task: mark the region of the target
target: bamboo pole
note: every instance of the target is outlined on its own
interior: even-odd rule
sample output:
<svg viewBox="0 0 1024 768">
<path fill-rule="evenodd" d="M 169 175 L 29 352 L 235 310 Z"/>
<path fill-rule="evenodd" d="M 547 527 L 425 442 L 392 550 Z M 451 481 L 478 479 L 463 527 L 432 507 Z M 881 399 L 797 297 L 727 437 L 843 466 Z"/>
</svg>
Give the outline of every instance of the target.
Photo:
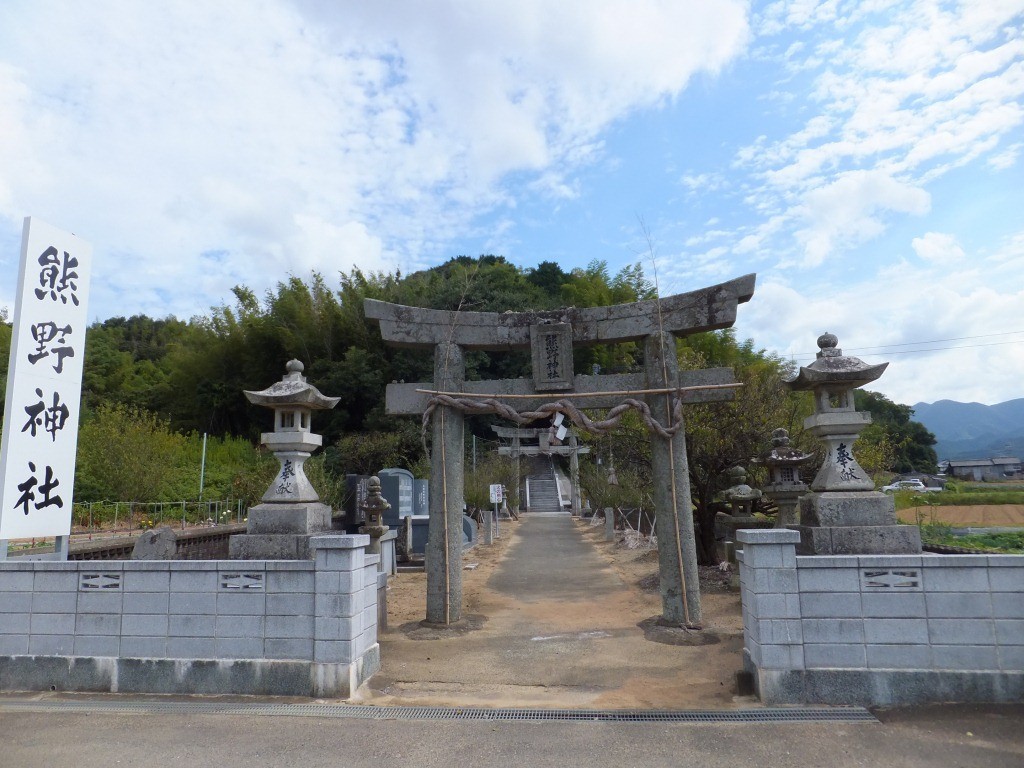
<svg viewBox="0 0 1024 768">
<path fill-rule="evenodd" d="M 683 387 L 597 392 L 584 392 L 580 393 L 572 392 L 536 394 L 516 394 L 453 392 L 424 389 L 416 389 L 415 392 L 423 394 L 438 395 L 453 397 L 484 399 L 548 399 L 552 397 L 561 397 L 582 398 L 616 396 L 625 396 L 651 394 L 665 394 L 692 391 L 738 388 L 743 387 L 744 383 L 727 383 L 729 384 L 699 385 Z"/>
</svg>

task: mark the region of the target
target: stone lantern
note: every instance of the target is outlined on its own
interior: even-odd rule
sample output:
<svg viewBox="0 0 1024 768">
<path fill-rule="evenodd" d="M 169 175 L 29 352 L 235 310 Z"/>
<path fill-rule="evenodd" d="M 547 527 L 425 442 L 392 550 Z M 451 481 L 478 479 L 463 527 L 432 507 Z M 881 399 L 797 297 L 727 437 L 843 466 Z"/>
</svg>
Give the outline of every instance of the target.
<svg viewBox="0 0 1024 768">
<path fill-rule="evenodd" d="M 729 470 L 728 474 L 732 485 L 721 494 L 730 505 L 733 517 L 751 517 L 753 513 L 753 503 L 761 498 L 762 494 L 760 490 L 754 489 L 746 483 L 747 474 L 745 468 L 738 465 Z"/>
<path fill-rule="evenodd" d="M 770 475 L 769 483 L 762 487 L 762 492 L 778 506 L 775 528 L 782 528 L 796 522 L 796 514 L 799 498 L 809 490 L 809 486 L 800 477 L 800 467 L 813 459 L 813 454 L 806 454 L 790 446 L 789 434 L 787 430 L 780 428 L 772 432 L 772 448 L 766 457 L 754 459 L 755 463 L 766 465 Z"/>
<path fill-rule="evenodd" d="M 319 496 L 305 475 L 304 464 L 314 450 L 322 445 L 322 437 L 310 431 L 312 411 L 333 408 L 341 398 L 324 396 L 317 388 L 309 384 L 302 374 L 304 367 L 300 361 L 293 359 L 287 363 L 283 379 L 263 391 L 243 391 L 250 403 L 270 408 L 274 411 L 274 430 L 261 435 L 261 442 L 270 449 L 280 463 L 279 472 L 262 498 L 263 503 L 249 510 L 246 534 L 232 537 L 228 546 L 231 558 L 254 559 L 305 559 L 308 554 L 308 539 L 310 535 L 331 530 L 331 508 L 319 502 Z"/>
<path fill-rule="evenodd" d="M 851 449 L 858 435 L 871 421 L 869 414 L 857 412 L 854 405 L 854 389 L 878 379 L 889 363 L 869 365 L 855 357 L 843 357 L 836 335 L 826 333 L 818 338 L 819 354 L 811 365 L 800 368 L 798 375 L 786 384 L 793 390 L 810 390 L 814 398 L 814 414 L 804 420 L 805 429 L 825 442 L 825 459 L 810 487 L 812 492 L 800 499 L 801 524 L 797 528 L 801 535 L 798 553 L 805 554 L 894 554 L 921 552 L 920 535 L 918 527 L 897 525 L 893 498 L 875 491 L 873 481 L 857 462 Z"/>
<path fill-rule="evenodd" d="M 389 526 L 384 524 L 383 516 L 386 511 L 391 508 L 391 504 L 384 498 L 381 492 L 381 480 L 376 476 L 371 476 L 368 481 L 368 487 L 366 499 L 360 506 L 365 516 L 365 524 L 358 529 L 360 533 L 370 535 L 370 544 L 367 549 L 368 553 L 380 554 L 380 539 L 389 530 Z"/>
<path fill-rule="evenodd" d="M 726 556 L 730 561 L 734 560 L 732 545 L 737 530 L 768 527 L 768 521 L 762 517 L 756 517 L 753 513 L 753 503 L 762 497 L 762 492 L 746 484 L 747 473 L 743 466 L 735 466 L 728 471 L 730 487 L 721 492 L 722 499 L 730 505 L 731 512 L 718 512 L 715 516 L 715 538 L 726 542 Z"/>
</svg>

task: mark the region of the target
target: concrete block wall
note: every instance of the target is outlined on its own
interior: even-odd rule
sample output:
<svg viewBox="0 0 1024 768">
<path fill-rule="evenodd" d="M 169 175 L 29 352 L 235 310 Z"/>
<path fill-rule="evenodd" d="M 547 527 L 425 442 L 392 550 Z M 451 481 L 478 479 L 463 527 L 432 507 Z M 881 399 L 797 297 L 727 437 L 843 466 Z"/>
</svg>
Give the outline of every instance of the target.
<svg viewBox="0 0 1024 768">
<path fill-rule="evenodd" d="M 369 536 L 314 536 L 315 558 L 309 561 L 192 561 L 0 562 L 0 690 L 99 690 L 162 693 L 252 693 L 290 695 L 348 696 L 380 667 L 377 634 L 378 555 L 365 554 Z"/>
<path fill-rule="evenodd" d="M 909 704 L 933 701 L 1024 701 L 1024 555 L 979 555 L 795 556 L 799 533 L 788 530 L 746 530 L 738 533 L 744 628 L 744 663 L 753 674 L 763 701 L 772 703 Z"/>
</svg>

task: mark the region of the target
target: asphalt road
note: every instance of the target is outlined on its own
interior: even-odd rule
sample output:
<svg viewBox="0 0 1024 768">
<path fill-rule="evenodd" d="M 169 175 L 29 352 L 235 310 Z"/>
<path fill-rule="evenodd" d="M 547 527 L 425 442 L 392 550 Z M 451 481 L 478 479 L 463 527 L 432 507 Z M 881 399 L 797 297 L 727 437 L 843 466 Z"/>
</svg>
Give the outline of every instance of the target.
<svg viewBox="0 0 1024 768">
<path fill-rule="evenodd" d="M 539 768 L 546 766 L 692 766 L 734 768 L 776 766 L 845 768 L 849 766 L 1003 768 L 1024 766 L 1024 706 L 933 707 L 877 713 L 879 723 L 682 724 L 438 721 L 381 721 L 357 719 L 209 714 L 13 712 L 0 697 L 0 764 L 6 768 L 52 768 L 56 765 L 95 768 L 118 766 L 214 766 L 222 768 L 404 766 L 423 768 L 488 765 Z"/>
</svg>

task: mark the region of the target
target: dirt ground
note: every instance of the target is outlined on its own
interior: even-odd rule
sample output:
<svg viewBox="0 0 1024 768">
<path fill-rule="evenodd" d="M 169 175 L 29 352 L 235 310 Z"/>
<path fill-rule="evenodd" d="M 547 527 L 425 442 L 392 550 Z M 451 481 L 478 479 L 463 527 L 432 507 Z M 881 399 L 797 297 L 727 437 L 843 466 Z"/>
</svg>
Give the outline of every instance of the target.
<svg viewBox="0 0 1024 768">
<path fill-rule="evenodd" d="M 1008 526 L 1024 526 L 1024 505 L 973 505 L 971 506 L 931 506 L 915 507 L 898 511 L 897 515 L 901 522 L 909 524 L 916 524 L 919 516 L 924 523 L 939 523 L 955 526 Z"/>
<path fill-rule="evenodd" d="M 661 613 L 655 549 L 629 549 L 604 540 L 603 524 L 574 520 L 575 531 L 596 554 L 597 571 L 590 575 L 594 593 L 583 599 L 559 597 L 557 584 L 548 595 L 519 600 L 501 591 L 493 578 L 517 542 L 524 522 L 503 522 L 502 538 L 491 546 L 479 545 L 465 554 L 464 563 L 476 566 L 463 572 L 464 627 L 456 630 L 429 630 L 418 625 L 425 615 L 426 578 L 424 573 L 400 573 L 388 593 L 388 629 L 381 633 L 382 671 L 371 680 L 363 698 L 366 703 L 458 706 L 650 709 L 723 708 L 757 706 L 755 698 L 735 696 L 735 673 L 741 668 L 742 624 L 739 592 L 728 590 L 729 576 L 707 568 L 702 575 L 703 632 L 689 634 L 650 626 Z"/>
</svg>

